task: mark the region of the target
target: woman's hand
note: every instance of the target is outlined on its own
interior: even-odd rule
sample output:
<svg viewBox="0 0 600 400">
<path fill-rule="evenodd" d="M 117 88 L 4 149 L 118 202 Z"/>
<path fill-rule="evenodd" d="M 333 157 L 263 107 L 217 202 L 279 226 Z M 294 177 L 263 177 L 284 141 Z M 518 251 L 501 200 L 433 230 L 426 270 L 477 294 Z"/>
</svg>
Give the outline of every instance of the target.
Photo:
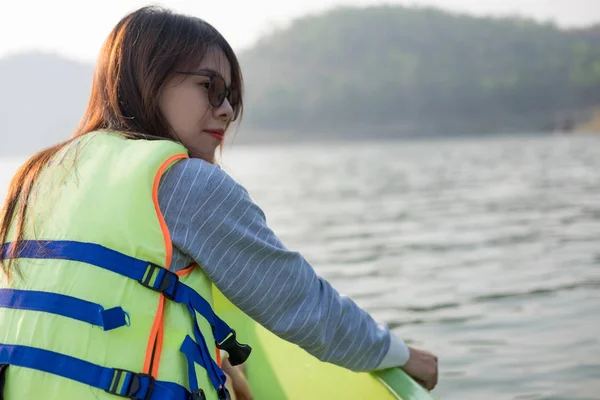
<svg viewBox="0 0 600 400">
<path fill-rule="evenodd" d="M 426 389 L 430 390 L 434 389 L 438 381 L 438 357 L 426 351 L 415 349 L 409 346 L 409 350 L 410 356 L 408 361 L 401 369 L 414 379 Z"/>
<path fill-rule="evenodd" d="M 236 366 L 231 365 L 227 358 L 224 358 L 222 362 L 222 369 L 227 376 L 227 381 L 226 386 L 232 395 L 232 399 L 239 400 L 253 400 L 251 392 L 250 386 L 245 376 L 245 369 L 244 364 Z"/>
</svg>

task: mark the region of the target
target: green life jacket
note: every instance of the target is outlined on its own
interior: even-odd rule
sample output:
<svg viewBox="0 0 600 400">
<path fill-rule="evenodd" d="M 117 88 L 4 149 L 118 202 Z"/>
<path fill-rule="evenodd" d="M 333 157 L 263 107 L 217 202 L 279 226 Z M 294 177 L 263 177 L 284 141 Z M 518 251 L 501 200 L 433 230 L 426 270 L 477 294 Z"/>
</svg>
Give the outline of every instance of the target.
<svg viewBox="0 0 600 400">
<path fill-rule="evenodd" d="M 2 275 L 0 282 L 0 383 L 4 383 L 4 399 L 66 399 L 115 400 L 117 396 L 148 400 L 228 399 L 225 376 L 219 366 L 217 347 L 228 352 L 232 364 L 243 362 L 249 354 L 250 348 L 237 342 L 235 334 L 212 310 L 212 283 L 198 266 L 174 273 L 169 271 L 172 255 L 172 245 L 169 232 L 158 205 L 158 186 L 162 175 L 176 162 L 187 157 L 187 151 L 179 144 L 164 140 L 130 140 L 115 132 L 93 132 L 82 137 L 54 157 L 42 171 L 28 202 L 23 241 L 19 247 L 12 243 L 0 243 L 0 253 L 5 262 L 12 258 L 21 275 L 13 273 L 10 282 Z M 8 238 L 14 238 L 14 221 Z"/>
</svg>

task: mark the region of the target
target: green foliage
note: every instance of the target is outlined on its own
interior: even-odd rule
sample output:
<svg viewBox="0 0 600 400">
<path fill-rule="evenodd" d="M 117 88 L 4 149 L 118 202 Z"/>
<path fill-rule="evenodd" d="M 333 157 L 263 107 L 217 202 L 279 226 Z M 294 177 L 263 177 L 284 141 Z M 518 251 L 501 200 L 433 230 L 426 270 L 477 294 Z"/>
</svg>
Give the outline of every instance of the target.
<svg viewBox="0 0 600 400">
<path fill-rule="evenodd" d="M 538 127 L 541 122 L 561 112 L 600 103 L 600 32 L 593 30 L 564 31 L 555 26 L 516 18 L 478 18 L 427 8 L 408 8 L 397 6 L 380 6 L 365 8 L 340 8 L 321 15 L 304 17 L 262 39 L 251 49 L 240 56 L 247 86 L 247 124 L 265 128 L 340 127 L 411 123 L 417 126 L 437 121 L 464 120 L 495 121 L 488 126 L 503 122 L 524 127 Z"/>
</svg>

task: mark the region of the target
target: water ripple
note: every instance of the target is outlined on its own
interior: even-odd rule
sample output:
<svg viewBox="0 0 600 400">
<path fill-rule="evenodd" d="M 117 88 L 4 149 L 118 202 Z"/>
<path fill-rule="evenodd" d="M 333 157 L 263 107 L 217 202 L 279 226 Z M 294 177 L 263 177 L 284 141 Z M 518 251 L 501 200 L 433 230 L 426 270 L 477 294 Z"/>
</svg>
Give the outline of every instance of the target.
<svg viewBox="0 0 600 400">
<path fill-rule="evenodd" d="M 600 254 L 597 247 L 600 240 L 600 142 L 598 138 L 573 136 L 472 139 L 440 141 L 343 144 L 325 148 L 308 144 L 297 147 L 241 151 L 236 157 L 238 177 L 250 190 L 268 214 L 272 227 L 289 245 L 305 254 L 319 273 L 393 329 L 409 343 L 437 351 L 442 361 L 439 398 L 482 399 L 559 399 L 580 400 L 593 398 L 590 388 L 600 362 Z M 589 367 L 575 369 L 573 362 Z"/>
</svg>

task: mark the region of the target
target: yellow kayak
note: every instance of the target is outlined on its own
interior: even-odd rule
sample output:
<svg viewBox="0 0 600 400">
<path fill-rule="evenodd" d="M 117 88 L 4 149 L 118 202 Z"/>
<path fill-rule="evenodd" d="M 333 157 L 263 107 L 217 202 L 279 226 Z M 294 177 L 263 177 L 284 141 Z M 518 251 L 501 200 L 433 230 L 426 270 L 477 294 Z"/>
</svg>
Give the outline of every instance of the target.
<svg viewBox="0 0 600 400">
<path fill-rule="evenodd" d="M 299 347 L 276 336 L 251 319 L 232 304 L 215 288 L 214 293 L 215 312 L 225 321 L 236 330 L 240 342 L 249 344 L 253 350 L 246 364 L 246 374 L 255 399 L 278 400 L 333 400 L 337 399 L 378 400 L 434 400 L 436 399 L 401 370 L 397 368 L 371 373 L 356 373 L 344 368 L 320 361 Z"/>
</svg>

